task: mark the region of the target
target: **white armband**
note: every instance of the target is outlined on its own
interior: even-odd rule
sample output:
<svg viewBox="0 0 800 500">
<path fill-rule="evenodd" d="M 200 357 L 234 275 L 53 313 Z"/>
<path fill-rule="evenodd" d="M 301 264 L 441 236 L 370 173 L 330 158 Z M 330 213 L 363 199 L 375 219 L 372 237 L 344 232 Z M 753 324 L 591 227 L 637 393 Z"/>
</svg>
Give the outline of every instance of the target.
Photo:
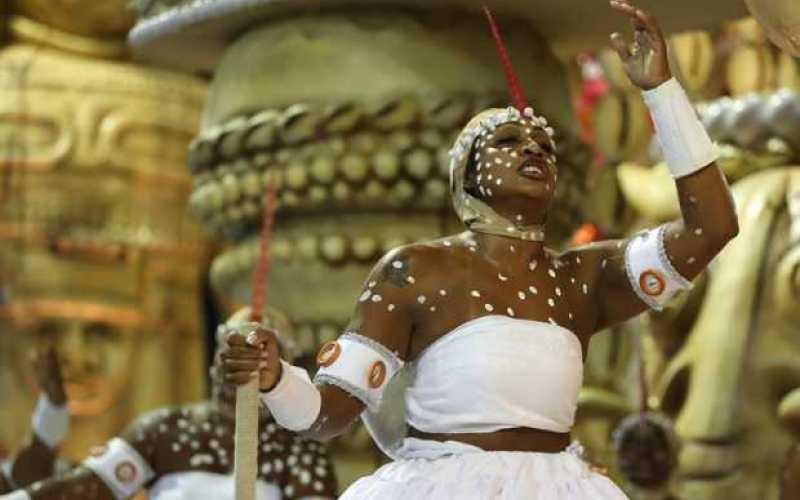
<svg viewBox="0 0 800 500">
<path fill-rule="evenodd" d="M 139 492 L 154 476 L 154 472 L 146 461 L 132 446 L 122 439 L 114 438 L 104 446 L 93 452 L 91 456 L 84 461 L 83 465 L 92 470 L 109 488 L 117 499 L 127 499 Z"/>
<path fill-rule="evenodd" d="M 628 244 L 625 253 L 625 265 L 630 284 L 638 296 L 650 307 L 656 310 L 661 310 L 665 304 L 678 292 L 685 289 L 691 288 L 691 283 L 678 273 L 669 260 L 664 244 L 665 226 L 647 231 L 632 238 Z"/>
<path fill-rule="evenodd" d="M 31 421 L 33 431 L 39 439 L 52 449 L 58 446 L 68 434 L 70 418 L 67 405 L 59 406 L 54 405 L 46 395 L 42 394 L 39 398 Z"/>
<path fill-rule="evenodd" d="M 23 489 L 20 489 L 4 495 L 0 495 L 0 500 L 31 500 L 31 498 L 27 491 Z"/>
<path fill-rule="evenodd" d="M 321 409 L 321 396 L 316 386 L 312 383 L 306 370 L 287 363 L 281 360 L 282 368 L 281 378 L 272 390 L 260 393 L 260 398 L 270 411 L 275 420 L 281 427 L 296 432 L 309 429 L 318 417 Z"/>
<path fill-rule="evenodd" d="M 687 176 L 715 161 L 718 156 L 718 151 L 699 119 L 695 110 L 683 89 L 676 79 L 672 78 L 653 89 L 643 92 L 643 99 L 650 111 L 664 158 L 675 178 Z"/>
<path fill-rule="evenodd" d="M 403 367 L 403 361 L 381 344 L 371 339 L 348 331 L 338 339 L 323 346 L 317 358 L 320 369 L 315 378 L 315 382 L 328 383 L 338 386 L 363 402 L 370 411 L 377 411 L 384 390 L 391 379 Z"/>
</svg>

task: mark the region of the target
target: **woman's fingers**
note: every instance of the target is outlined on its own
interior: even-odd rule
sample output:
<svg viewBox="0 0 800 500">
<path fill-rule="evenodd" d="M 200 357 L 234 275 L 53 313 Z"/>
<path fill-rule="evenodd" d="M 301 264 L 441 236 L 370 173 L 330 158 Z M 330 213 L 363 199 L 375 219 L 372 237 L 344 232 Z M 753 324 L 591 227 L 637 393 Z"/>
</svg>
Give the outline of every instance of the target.
<svg viewBox="0 0 800 500">
<path fill-rule="evenodd" d="M 232 347 L 221 353 L 221 358 L 226 359 L 234 358 L 241 359 L 257 359 L 265 356 L 264 352 L 255 347 L 248 346 L 246 347 Z"/>
<path fill-rule="evenodd" d="M 248 383 L 257 376 L 253 372 L 234 372 L 232 373 L 225 373 L 224 378 L 224 383 L 231 385 L 244 385 Z"/>
<path fill-rule="evenodd" d="M 623 36 L 618 32 L 613 32 L 610 37 L 611 44 L 613 48 L 619 55 L 623 62 L 627 61 L 632 55 L 629 48 L 628 44 Z"/>
<path fill-rule="evenodd" d="M 236 373 L 237 372 L 253 372 L 262 367 L 264 362 L 259 360 L 250 360 L 228 359 L 223 361 L 226 372 Z"/>
</svg>

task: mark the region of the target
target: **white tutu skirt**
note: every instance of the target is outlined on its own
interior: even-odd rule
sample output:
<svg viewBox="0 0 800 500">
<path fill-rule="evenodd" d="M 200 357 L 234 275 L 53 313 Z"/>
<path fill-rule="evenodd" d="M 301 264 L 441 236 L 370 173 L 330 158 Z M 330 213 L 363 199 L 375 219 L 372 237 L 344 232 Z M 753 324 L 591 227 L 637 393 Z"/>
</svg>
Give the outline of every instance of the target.
<svg viewBox="0 0 800 500">
<path fill-rule="evenodd" d="M 409 500 L 413 499 L 452 500 L 628 500 L 627 496 L 608 477 L 592 471 L 587 463 L 581 458 L 579 449 L 572 447 L 566 451 L 558 453 L 500 452 L 475 451 L 449 455 L 438 458 L 416 458 L 397 460 L 382 467 L 374 473 L 357 481 L 341 496 L 339 500 Z"/>
</svg>

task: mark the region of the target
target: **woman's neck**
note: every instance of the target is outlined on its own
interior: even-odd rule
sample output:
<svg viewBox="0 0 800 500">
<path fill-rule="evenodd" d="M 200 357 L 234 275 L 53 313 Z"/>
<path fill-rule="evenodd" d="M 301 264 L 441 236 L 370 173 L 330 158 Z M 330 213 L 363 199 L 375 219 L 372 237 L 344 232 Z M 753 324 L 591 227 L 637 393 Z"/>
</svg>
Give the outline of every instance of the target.
<svg viewBox="0 0 800 500">
<path fill-rule="evenodd" d="M 478 246 L 480 252 L 489 259 L 497 263 L 505 263 L 511 261 L 519 261 L 521 258 L 528 262 L 539 260 L 544 254 L 545 247 L 543 241 L 530 241 L 508 236 L 504 236 L 482 232 L 478 232 L 472 231 L 472 236 Z"/>
</svg>

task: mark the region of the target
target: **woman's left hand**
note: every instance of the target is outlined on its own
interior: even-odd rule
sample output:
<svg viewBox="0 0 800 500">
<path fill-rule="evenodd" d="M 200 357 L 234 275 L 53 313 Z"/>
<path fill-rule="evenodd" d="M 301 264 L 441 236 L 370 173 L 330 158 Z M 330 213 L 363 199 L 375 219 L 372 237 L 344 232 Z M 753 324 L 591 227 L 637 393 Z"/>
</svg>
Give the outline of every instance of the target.
<svg viewBox="0 0 800 500">
<path fill-rule="evenodd" d="M 36 380 L 40 390 L 44 391 L 50 401 L 57 406 L 62 406 L 67 403 L 67 395 L 64 386 L 60 363 L 57 355 L 54 349 L 51 347 L 45 350 L 35 353 L 33 361 Z"/>
<path fill-rule="evenodd" d="M 623 35 L 618 32 L 611 34 L 611 44 L 622 60 L 626 74 L 635 85 L 644 90 L 649 90 L 657 87 L 672 77 L 668 60 L 666 43 L 657 22 L 654 17 L 647 12 L 630 4 L 628 0 L 610 0 L 610 7 L 629 17 L 634 29 L 634 43 L 630 46 Z"/>
</svg>

